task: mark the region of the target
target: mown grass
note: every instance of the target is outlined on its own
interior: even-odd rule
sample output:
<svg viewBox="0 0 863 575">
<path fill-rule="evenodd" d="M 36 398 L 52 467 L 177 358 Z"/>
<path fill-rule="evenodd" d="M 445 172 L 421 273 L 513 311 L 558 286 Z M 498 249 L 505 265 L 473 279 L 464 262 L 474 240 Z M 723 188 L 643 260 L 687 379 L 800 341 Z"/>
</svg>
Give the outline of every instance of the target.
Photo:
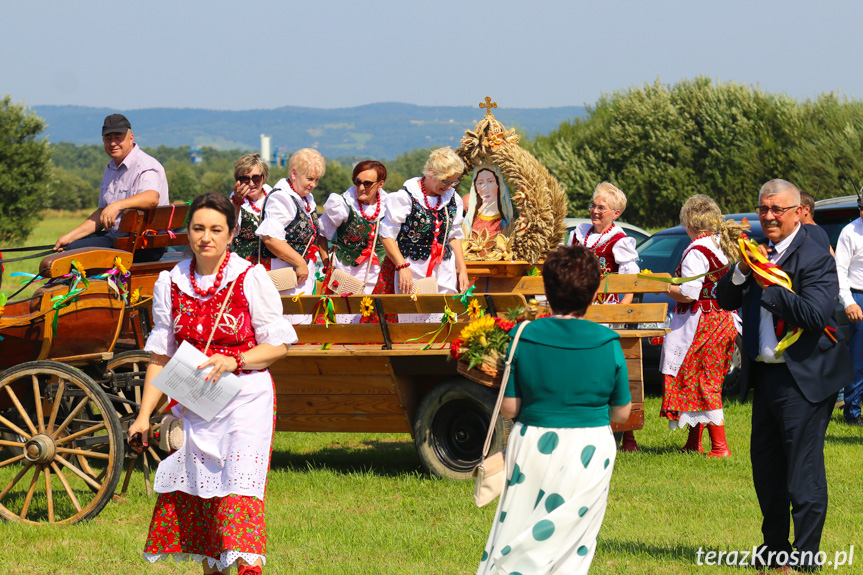
<svg viewBox="0 0 863 575">
<path fill-rule="evenodd" d="M 0 246 L 4 248 L 34 246 L 53 245 L 60 236 L 79 225 L 93 210 L 71 211 L 50 210 L 43 213 L 33 232 L 26 240 L 15 245 L 8 245 Z M 5 270 L 2 276 L 2 286 L 0 292 L 10 296 L 20 288 L 21 278 L 10 278 L 10 274 L 15 272 L 36 273 L 41 258 L 35 258 L 4 265 Z M 40 252 L 4 252 L 4 258 L 15 258 Z M 32 287 L 26 289 L 21 295 L 16 296 L 16 300 L 29 296 L 36 288 Z"/>
<path fill-rule="evenodd" d="M 422 471 L 409 436 L 375 434 L 277 433 L 267 497 L 269 535 L 268 572 L 283 574 L 474 573 L 494 514 L 494 504 L 479 510 L 471 502 L 472 483 L 433 479 Z M 647 397 L 647 426 L 637 434 L 642 452 L 619 455 L 613 477 L 608 509 L 591 573 L 601 575 L 628 573 L 666 575 L 685 573 L 713 574 L 756 573 L 738 568 L 695 565 L 697 550 L 745 550 L 760 542 L 760 515 L 751 482 L 748 442 L 751 404 L 727 404 L 728 438 L 734 456 L 721 461 L 677 453 L 685 432 L 671 432 L 657 416 L 660 398 Z M 200 568 L 188 563 L 147 565 L 140 557 L 154 501 L 143 494 L 143 478 L 137 474 L 128 501 L 110 503 L 96 519 L 76 526 L 56 527 L 0 524 L 0 572 L 13 574 L 144 573 L 200 573 Z M 863 513 L 859 505 L 859 462 L 863 453 L 863 429 L 844 426 L 838 411 L 828 431 L 826 450 L 830 503 L 822 546 L 832 560 L 834 552 L 859 544 Z M 854 565 L 840 568 L 837 573 L 862 573 L 863 552 L 857 551 Z"/>
</svg>

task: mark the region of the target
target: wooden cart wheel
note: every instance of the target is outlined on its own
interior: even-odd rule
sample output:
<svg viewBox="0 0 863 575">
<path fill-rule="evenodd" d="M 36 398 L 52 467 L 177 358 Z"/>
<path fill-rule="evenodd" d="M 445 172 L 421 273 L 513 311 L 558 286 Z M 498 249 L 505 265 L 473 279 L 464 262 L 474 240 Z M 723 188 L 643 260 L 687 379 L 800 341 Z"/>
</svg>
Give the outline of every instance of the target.
<svg viewBox="0 0 863 575">
<path fill-rule="evenodd" d="M 138 350 L 119 353 L 106 363 L 106 369 L 117 376 L 131 375 L 140 380 L 140 385 L 136 385 L 133 391 L 120 390 L 117 395 L 124 399 L 134 401 L 134 406 L 124 402 L 118 403 L 115 407 L 121 420 L 131 422 L 137 416 L 142 398 L 144 376 L 150 361 L 150 353 Z M 151 440 L 146 451 L 140 454 L 128 448 L 126 450 L 127 459 L 126 468 L 123 474 L 119 495 L 124 496 L 128 489 L 132 475 L 139 462 L 143 474 L 145 491 L 149 497 L 153 494 L 151 480 L 152 466 L 157 465 L 166 454 L 158 449 L 156 442 Z M 168 398 L 164 398 L 155 413 L 160 413 L 168 403 Z M 128 439 L 124 435 L 124 441 Z"/>
<path fill-rule="evenodd" d="M 96 516 L 112 497 L 120 477 L 123 454 L 123 444 L 121 426 L 113 406 L 102 389 L 88 376 L 76 368 L 54 361 L 35 361 L 21 364 L 0 373 L 0 436 L 7 437 L 11 434 L 19 435 L 20 441 L 0 440 L 0 445 L 9 448 L 0 454 L 0 518 L 29 523 L 75 523 Z"/>
<path fill-rule="evenodd" d="M 415 445 L 422 464 L 434 476 L 458 479 L 468 479 L 472 474 L 474 468 L 479 464 L 497 394 L 497 390 L 480 385 L 465 378 L 459 377 L 437 385 L 420 401 L 413 424 Z M 490 452 L 494 453 L 504 448 L 512 422 L 498 415 Z"/>
</svg>

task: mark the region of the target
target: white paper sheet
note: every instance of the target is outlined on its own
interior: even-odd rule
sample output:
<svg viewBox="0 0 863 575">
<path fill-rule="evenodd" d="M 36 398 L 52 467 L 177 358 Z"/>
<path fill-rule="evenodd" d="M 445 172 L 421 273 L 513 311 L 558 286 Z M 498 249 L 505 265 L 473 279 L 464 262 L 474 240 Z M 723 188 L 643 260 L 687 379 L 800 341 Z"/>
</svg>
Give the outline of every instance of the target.
<svg viewBox="0 0 863 575">
<path fill-rule="evenodd" d="M 210 421 L 239 392 L 241 383 L 238 377 L 232 373 L 223 373 L 217 383 L 204 380 L 213 368 L 208 366 L 200 370 L 195 369 L 208 359 L 206 355 L 184 340 L 174 355 L 152 382 L 153 385 L 167 395 L 205 420 Z"/>
</svg>

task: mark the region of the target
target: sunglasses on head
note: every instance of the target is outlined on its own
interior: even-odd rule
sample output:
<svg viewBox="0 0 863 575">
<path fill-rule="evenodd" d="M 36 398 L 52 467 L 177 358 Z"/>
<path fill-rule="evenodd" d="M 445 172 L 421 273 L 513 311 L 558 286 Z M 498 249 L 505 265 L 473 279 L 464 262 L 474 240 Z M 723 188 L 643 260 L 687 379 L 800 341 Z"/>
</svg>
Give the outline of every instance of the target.
<svg viewBox="0 0 863 575">
<path fill-rule="evenodd" d="M 257 174 L 259 175 L 254 175 L 250 176 L 246 175 L 238 177 L 238 181 L 244 184 L 249 184 L 250 181 L 257 185 L 261 183 L 263 179 L 263 175 Z"/>
<path fill-rule="evenodd" d="M 356 187 L 359 188 L 362 184 L 366 189 L 370 188 L 378 182 L 376 181 L 363 181 L 358 178 L 356 178 L 353 182 Z"/>
</svg>

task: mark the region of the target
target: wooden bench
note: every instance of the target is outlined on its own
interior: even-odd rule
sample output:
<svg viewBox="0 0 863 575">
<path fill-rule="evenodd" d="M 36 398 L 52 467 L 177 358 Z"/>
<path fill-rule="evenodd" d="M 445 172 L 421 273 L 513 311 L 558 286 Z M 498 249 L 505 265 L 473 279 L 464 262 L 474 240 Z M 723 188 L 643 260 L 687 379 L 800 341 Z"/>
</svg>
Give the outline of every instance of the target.
<svg viewBox="0 0 863 575">
<path fill-rule="evenodd" d="M 153 248 L 162 248 L 188 245 L 188 236 L 185 230 L 185 222 L 190 205 L 184 203 L 165 206 L 160 206 L 150 210 L 139 210 L 133 209 L 125 210 L 121 218 L 118 232 L 127 235 L 114 239 L 114 248 L 133 252 L 138 249 Z"/>
</svg>

